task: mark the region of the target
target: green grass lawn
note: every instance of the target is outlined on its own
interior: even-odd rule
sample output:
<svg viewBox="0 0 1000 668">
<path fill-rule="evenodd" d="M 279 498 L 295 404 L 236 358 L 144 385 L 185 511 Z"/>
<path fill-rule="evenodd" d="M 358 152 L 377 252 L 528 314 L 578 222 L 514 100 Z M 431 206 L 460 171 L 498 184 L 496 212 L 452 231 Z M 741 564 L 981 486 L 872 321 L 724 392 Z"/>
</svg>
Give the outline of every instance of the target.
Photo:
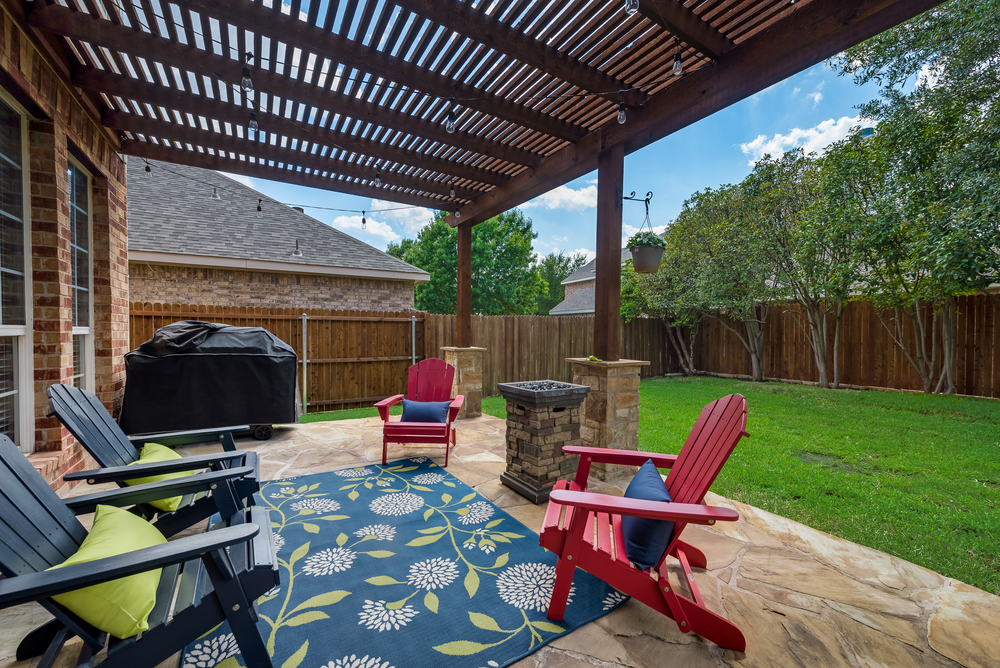
<svg viewBox="0 0 1000 668">
<path fill-rule="evenodd" d="M 748 398 L 748 437 L 742 440 L 711 490 L 850 540 L 886 552 L 1000 595 L 1000 401 L 880 391 L 825 390 L 807 386 L 722 379 L 673 377 L 642 381 L 639 438 L 640 450 L 677 453 L 704 404 L 735 391 Z"/>
</svg>

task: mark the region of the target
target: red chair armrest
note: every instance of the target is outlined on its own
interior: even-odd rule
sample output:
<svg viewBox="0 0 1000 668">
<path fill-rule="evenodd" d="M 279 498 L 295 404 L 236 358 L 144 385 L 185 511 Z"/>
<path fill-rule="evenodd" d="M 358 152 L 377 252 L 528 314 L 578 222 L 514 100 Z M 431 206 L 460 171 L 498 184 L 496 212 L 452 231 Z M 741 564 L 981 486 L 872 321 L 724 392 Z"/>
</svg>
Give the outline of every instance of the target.
<svg viewBox="0 0 1000 668">
<path fill-rule="evenodd" d="M 595 448 L 580 446 L 567 446 L 563 448 L 563 453 L 580 455 L 577 474 L 575 481 L 582 488 L 586 488 L 588 480 L 591 463 L 598 462 L 625 465 L 640 466 L 651 459 L 657 468 L 671 468 L 676 461 L 677 455 L 605 448 Z"/>
<path fill-rule="evenodd" d="M 451 403 L 449 407 L 448 416 L 447 421 L 449 424 L 455 420 L 464 402 L 464 395 L 457 395 L 455 399 Z"/>
<path fill-rule="evenodd" d="M 702 524 L 709 524 L 718 521 L 737 521 L 740 515 L 733 509 L 697 504 L 670 503 L 638 500 L 588 492 L 580 492 L 565 490 L 553 490 L 550 495 L 550 502 L 565 505 L 569 505 L 589 511 L 662 520 Z"/>
<path fill-rule="evenodd" d="M 404 395 L 394 395 L 378 402 L 375 405 L 383 422 L 388 422 L 389 414 L 389 407 L 390 407 L 400 402 L 404 397 Z"/>
</svg>

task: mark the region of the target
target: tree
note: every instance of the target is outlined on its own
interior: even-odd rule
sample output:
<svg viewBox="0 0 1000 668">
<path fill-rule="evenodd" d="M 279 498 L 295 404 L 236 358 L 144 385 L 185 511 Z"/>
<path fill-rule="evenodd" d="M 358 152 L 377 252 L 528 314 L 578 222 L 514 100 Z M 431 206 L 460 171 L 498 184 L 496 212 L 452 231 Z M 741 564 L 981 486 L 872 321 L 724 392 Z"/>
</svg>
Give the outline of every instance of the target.
<svg viewBox="0 0 1000 668">
<path fill-rule="evenodd" d="M 548 288 L 532 265 L 532 240 L 537 237 L 528 218 L 516 209 L 490 219 L 474 227 L 472 237 L 472 313 L 483 315 L 529 314 L 535 312 L 539 296 Z M 415 286 L 416 308 L 434 313 L 455 313 L 457 296 L 457 231 L 445 222 L 446 212 L 438 212 L 433 223 L 420 231 L 416 239 L 406 246 L 406 239 L 400 244 L 390 244 L 390 254 L 402 253 L 401 259 L 430 273 L 430 282 Z"/>
<path fill-rule="evenodd" d="M 392 256 L 405 261 L 406 252 L 412 247 L 415 242 L 413 239 L 407 238 L 403 238 L 399 243 L 393 242 L 389 242 L 385 252 Z"/>
<path fill-rule="evenodd" d="M 568 255 L 559 250 L 543 257 L 536 262 L 535 268 L 540 277 L 546 281 L 548 287 L 547 292 L 539 296 L 537 314 L 542 315 L 548 315 L 551 309 L 565 299 L 565 287 L 561 282 L 587 262 L 586 257 L 580 254 Z"/>
</svg>

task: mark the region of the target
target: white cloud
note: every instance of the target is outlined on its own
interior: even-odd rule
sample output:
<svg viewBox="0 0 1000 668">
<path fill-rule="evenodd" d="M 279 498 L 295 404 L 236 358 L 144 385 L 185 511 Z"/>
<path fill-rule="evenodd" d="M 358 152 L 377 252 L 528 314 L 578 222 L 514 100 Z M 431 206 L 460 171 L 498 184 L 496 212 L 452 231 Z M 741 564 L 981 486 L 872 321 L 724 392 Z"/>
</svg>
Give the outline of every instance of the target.
<svg viewBox="0 0 1000 668">
<path fill-rule="evenodd" d="M 236 181 L 241 184 L 252 189 L 256 189 L 253 179 L 244 175 L 234 174 L 220 171 L 216 172 L 231 179 Z"/>
<path fill-rule="evenodd" d="M 792 95 L 794 96 L 801 92 L 801 88 L 797 87 L 796 86 L 793 90 Z"/>
<path fill-rule="evenodd" d="M 552 235 L 552 239 L 557 242 L 565 242 L 569 239 L 568 238 L 567 236 L 562 236 Z"/>
<path fill-rule="evenodd" d="M 831 118 L 807 129 L 794 128 L 786 134 L 776 134 L 770 138 L 765 135 L 760 135 L 752 141 L 740 145 L 741 150 L 751 158 L 748 164 L 753 165 L 767 153 L 776 157 L 793 148 L 802 147 L 806 153 L 821 152 L 831 143 L 845 138 L 854 126 L 869 127 L 873 125 L 870 121 L 863 120 L 858 116 L 853 117 L 843 117 L 837 120 Z"/>
<path fill-rule="evenodd" d="M 580 211 L 597 206 L 597 186 L 590 185 L 576 191 L 566 186 L 560 186 L 522 205 L 521 208 L 543 207 L 547 209 L 561 209 L 573 211 Z"/>
<path fill-rule="evenodd" d="M 358 215 L 345 216 L 337 216 L 332 222 L 332 226 L 353 236 L 366 235 L 378 238 L 386 242 L 397 241 L 401 238 L 387 223 L 377 221 L 371 218 L 366 218 L 366 228 L 362 229 L 362 216 Z"/>
<path fill-rule="evenodd" d="M 394 225 L 406 235 L 414 236 L 424 227 L 433 222 L 434 214 L 431 210 L 423 207 L 404 208 L 399 204 L 387 201 L 371 200 L 371 210 L 378 214 L 378 218 Z"/>
<path fill-rule="evenodd" d="M 599 183 L 599 179 L 597 178 L 593 178 L 595 179 L 591 179 L 586 182 L 587 184 L 596 185 Z"/>
<path fill-rule="evenodd" d="M 622 241 L 623 249 L 629 239 L 641 229 L 640 227 L 635 227 L 623 223 L 622 228 L 623 234 Z M 658 235 L 662 235 L 668 225 L 655 226 L 652 228 L 654 233 Z"/>
<path fill-rule="evenodd" d="M 588 263 L 596 258 L 596 252 L 585 248 L 577 248 L 568 254 L 575 255 L 584 255 Z"/>
</svg>

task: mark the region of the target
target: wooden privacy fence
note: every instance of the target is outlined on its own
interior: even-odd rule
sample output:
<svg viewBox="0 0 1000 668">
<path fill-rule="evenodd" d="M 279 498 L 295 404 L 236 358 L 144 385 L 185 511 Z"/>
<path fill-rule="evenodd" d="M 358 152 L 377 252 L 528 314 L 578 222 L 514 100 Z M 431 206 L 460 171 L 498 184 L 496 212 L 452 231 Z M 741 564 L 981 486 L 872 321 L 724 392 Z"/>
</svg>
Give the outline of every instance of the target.
<svg viewBox="0 0 1000 668">
<path fill-rule="evenodd" d="M 867 300 L 848 303 L 844 316 L 841 345 L 841 383 L 854 386 L 922 390 L 923 386 L 920 378 L 886 328 L 893 327 L 891 311 L 878 312 Z M 977 295 L 957 298 L 955 382 L 958 394 L 1000 398 L 1000 357 L 996 353 L 1000 344 L 1000 305 L 989 296 Z M 765 378 L 815 382 L 818 378 L 818 373 L 807 333 L 799 323 L 806 321 L 796 305 L 771 307 L 765 331 L 765 347 L 762 361 Z M 715 319 L 704 319 L 700 327 L 695 345 L 696 370 L 720 374 L 751 375 L 750 355 L 736 336 Z M 828 349 L 829 377 L 833 382 L 832 322 Z M 905 340 L 911 346 L 913 337 L 910 321 L 903 316 Z M 931 318 L 929 313 L 924 327 L 929 341 Z M 941 347 L 938 339 L 936 359 L 941 360 Z M 742 324 L 729 323 L 743 334 Z"/>
<path fill-rule="evenodd" d="M 299 357 L 300 395 L 304 376 L 308 410 L 315 410 L 368 405 L 385 397 L 405 391 L 407 370 L 412 363 L 423 358 L 424 340 L 424 314 L 420 312 L 401 312 L 233 307 L 175 304 L 131 303 L 130 308 L 130 348 L 134 349 L 150 338 L 158 327 L 182 320 L 195 319 L 239 326 L 256 326 L 263 327 L 291 346 Z M 303 331 L 307 350 L 303 355 Z"/>
</svg>

